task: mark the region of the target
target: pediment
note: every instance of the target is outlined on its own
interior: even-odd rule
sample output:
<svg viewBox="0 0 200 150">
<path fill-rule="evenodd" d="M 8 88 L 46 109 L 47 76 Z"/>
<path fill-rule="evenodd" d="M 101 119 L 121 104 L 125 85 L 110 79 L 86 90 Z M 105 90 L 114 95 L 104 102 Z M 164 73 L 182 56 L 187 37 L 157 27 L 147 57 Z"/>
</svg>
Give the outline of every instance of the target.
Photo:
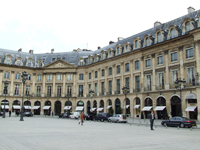
<svg viewBox="0 0 200 150">
<path fill-rule="evenodd" d="M 76 68 L 76 66 L 62 60 L 57 60 L 53 62 L 43 67 L 46 68 Z"/>
</svg>

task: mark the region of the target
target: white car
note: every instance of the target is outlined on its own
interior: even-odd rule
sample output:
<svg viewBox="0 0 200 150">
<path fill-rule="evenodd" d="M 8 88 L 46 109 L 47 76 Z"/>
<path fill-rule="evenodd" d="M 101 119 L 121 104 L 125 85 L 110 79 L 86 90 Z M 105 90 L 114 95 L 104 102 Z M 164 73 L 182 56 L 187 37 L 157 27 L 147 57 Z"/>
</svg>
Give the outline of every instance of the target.
<svg viewBox="0 0 200 150">
<path fill-rule="evenodd" d="M 78 119 L 80 116 L 80 112 L 72 112 L 72 115 L 71 113 L 70 118 L 74 119 Z"/>
<path fill-rule="evenodd" d="M 127 122 L 126 117 L 125 115 L 121 114 L 117 114 L 113 115 L 113 116 L 108 118 L 108 121 L 111 122 L 119 122 L 117 123 L 122 122 L 126 123 Z"/>
</svg>

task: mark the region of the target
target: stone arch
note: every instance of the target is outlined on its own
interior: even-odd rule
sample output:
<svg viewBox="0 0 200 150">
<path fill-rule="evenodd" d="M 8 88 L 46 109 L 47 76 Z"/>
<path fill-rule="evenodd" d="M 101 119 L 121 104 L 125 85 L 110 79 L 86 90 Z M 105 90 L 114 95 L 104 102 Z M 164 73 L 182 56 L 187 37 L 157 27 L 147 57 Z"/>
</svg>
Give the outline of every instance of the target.
<svg viewBox="0 0 200 150">
<path fill-rule="evenodd" d="M 54 104 L 55 108 L 54 106 L 54 111 L 55 115 L 60 115 L 61 113 L 61 108 L 62 104 L 58 99 Z"/>
</svg>

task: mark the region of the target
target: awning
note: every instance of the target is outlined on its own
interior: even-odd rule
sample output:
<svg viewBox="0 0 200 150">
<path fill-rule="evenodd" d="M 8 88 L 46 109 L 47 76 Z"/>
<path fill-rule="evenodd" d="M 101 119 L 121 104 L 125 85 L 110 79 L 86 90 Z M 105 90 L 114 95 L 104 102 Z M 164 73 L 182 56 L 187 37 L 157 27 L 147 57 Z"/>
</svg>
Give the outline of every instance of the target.
<svg viewBox="0 0 200 150">
<path fill-rule="evenodd" d="M 24 106 L 25 109 L 31 109 L 31 106 Z"/>
<path fill-rule="evenodd" d="M 33 106 L 32 109 L 36 109 L 40 108 L 40 106 Z"/>
<path fill-rule="evenodd" d="M 105 108 L 98 108 L 97 111 L 101 111 Z"/>
<path fill-rule="evenodd" d="M 13 109 L 21 109 L 20 105 L 13 105 Z"/>
<path fill-rule="evenodd" d="M 194 111 L 195 110 L 197 106 L 190 106 L 186 108 L 185 111 Z"/>
<path fill-rule="evenodd" d="M 75 108 L 77 109 L 74 110 L 78 111 L 82 111 L 84 107 L 79 107 L 81 106 Z"/>
<path fill-rule="evenodd" d="M 153 110 L 157 111 L 161 111 L 165 109 L 167 107 L 165 106 L 158 106 Z"/>
<path fill-rule="evenodd" d="M 149 107 L 145 107 L 140 111 L 150 111 L 152 107 L 153 106 L 147 106 Z"/>
<path fill-rule="evenodd" d="M 66 106 L 65 105 L 64 110 L 70 110 L 72 106 Z"/>
<path fill-rule="evenodd" d="M 91 113 L 92 112 L 97 109 L 95 108 L 90 109 Z"/>
<path fill-rule="evenodd" d="M 112 106 L 112 105 L 110 105 L 106 107 L 108 108 L 106 109 L 110 109 Z"/>
<path fill-rule="evenodd" d="M 44 106 L 43 108 L 44 110 L 48 110 L 51 106 Z"/>
<path fill-rule="evenodd" d="M 197 99 L 196 95 L 194 93 L 191 93 L 187 94 L 185 99 Z"/>
<path fill-rule="evenodd" d="M 9 109 L 9 105 L 5 105 L 5 109 Z M 1 108 L 4 109 L 4 105 L 1 105 Z"/>
<path fill-rule="evenodd" d="M 127 105 L 125 106 L 123 107 L 127 109 L 127 108 L 131 105 Z"/>
<path fill-rule="evenodd" d="M 140 106 L 141 105 L 136 105 L 135 104 L 134 109 L 138 109 Z"/>
</svg>

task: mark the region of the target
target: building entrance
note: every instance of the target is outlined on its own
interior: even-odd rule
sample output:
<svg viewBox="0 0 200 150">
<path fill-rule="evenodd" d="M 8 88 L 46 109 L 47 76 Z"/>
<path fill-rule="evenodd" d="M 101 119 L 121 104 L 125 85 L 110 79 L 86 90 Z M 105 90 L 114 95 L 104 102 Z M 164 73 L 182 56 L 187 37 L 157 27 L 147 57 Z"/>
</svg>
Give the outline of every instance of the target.
<svg viewBox="0 0 200 150">
<path fill-rule="evenodd" d="M 177 96 L 173 96 L 171 99 L 171 113 L 172 117 L 177 116 L 181 116 L 181 99 Z"/>
<path fill-rule="evenodd" d="M 61 102 L 60 101 L 56 101 L 55 104 L 55 115 L 57 115 L 61 114 Z"/>
</svg>

